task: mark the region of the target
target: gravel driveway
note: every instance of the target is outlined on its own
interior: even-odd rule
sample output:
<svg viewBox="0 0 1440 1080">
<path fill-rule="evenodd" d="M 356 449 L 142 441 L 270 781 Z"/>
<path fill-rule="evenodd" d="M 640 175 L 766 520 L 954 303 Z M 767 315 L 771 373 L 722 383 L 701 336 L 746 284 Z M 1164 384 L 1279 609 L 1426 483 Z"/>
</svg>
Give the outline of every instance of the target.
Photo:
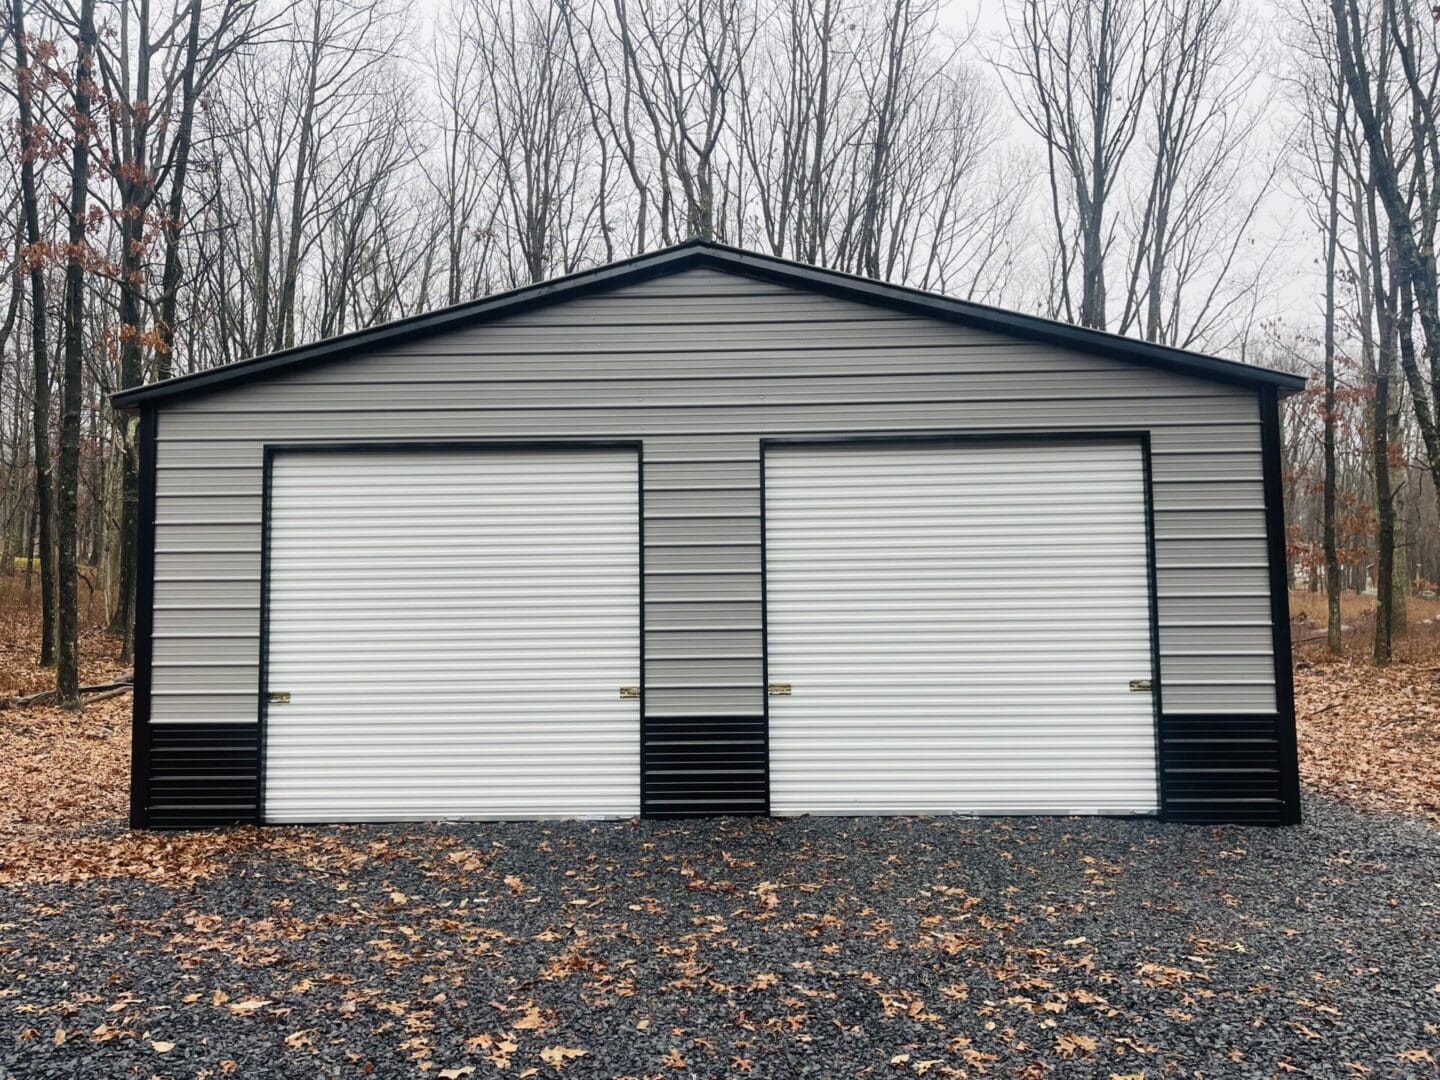
<svg viewBox="0 0 1440 1080">
<path fill-rule="evenodd" d="M 204 876 L 177 886 L 131 876 L 0 888 L 0 1077 L 77 1077 L 577 1077 L 1134 1076 L 1437 1075 L 1440 1040 L 1440 830 L 1311 798 L 1304 827 L 1280 831 L 1072 819 L 859 819 L 362 827 L 252 830 Z"/>
</svg>

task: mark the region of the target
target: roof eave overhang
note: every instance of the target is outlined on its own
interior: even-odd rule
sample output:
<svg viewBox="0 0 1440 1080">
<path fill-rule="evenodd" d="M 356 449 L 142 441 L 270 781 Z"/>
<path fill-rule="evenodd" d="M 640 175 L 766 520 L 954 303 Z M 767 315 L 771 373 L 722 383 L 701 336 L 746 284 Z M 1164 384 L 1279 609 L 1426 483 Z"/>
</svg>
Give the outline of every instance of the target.
<svg viewBox="0 0 1440 1080">
<path fill-rule="evenodd" d="M 1281 398 L 1305 389 L 1304 377 L 943 296 L 694 239 L 680 245 L 450 307 L 199 372 L 120 391 L 110 397 L 116 409 L 136 409 L 190 397 L 339 358 L 347 353 L 380 347 L 560 302 L 574 297 L 703 265 L 763 280 L 981 328 L 1012 336 L 1253 389 L 1273 388 Z"/>
</svg>

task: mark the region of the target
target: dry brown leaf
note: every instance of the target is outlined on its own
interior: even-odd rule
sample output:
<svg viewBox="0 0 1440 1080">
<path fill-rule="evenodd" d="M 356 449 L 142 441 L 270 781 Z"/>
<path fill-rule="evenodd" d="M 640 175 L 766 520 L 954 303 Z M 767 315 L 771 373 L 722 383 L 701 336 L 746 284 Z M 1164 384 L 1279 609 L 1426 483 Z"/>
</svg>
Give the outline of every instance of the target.
<svg viewBox="0 0 1440 1080">
<path fill-rule="evenodd" d="M 569 1061 L 585 1056 L 589 1052 L 582 1049 L 560 1046 L 546 1047 L 539 1052 L 542 1060 L 557 1070 L 563 1069 Z"/>
<path fill-rule="evenodd" d="M 1065 1033 L 1057 1037 L 1056 1042 L 1055 1052 L 1063 1057 L 1072 1057 L 1078 1054 L 1088 1054 L 1094 1052 L 1098 1047 L 1098 1041 L 1093 1037 L 1071 1033 Z"/>
</svg>

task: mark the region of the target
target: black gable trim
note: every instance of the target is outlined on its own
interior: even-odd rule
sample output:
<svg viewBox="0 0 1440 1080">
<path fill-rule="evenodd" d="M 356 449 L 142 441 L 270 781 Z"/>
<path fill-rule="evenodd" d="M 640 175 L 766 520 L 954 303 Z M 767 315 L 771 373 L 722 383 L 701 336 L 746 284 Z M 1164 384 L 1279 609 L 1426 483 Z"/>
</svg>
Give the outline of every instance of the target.
<svg viewBox="0 0 1440 1080">
<path fill-rule="evenodd" d="M 1255 389 L 1272 388 L 1283 395 L 1304 389 L 1304 377 L 948 297 L 696 239 L 679 245 L 544 282 L 313 343 L 118 392 L 110 398 L 115 408 L 127 408 L 185 397 L 342 357 L 349 353 L 426 336 L 697 267 L 707 267 L 770 282 L 911 313 L 1210 380 Z"/>
</svg>

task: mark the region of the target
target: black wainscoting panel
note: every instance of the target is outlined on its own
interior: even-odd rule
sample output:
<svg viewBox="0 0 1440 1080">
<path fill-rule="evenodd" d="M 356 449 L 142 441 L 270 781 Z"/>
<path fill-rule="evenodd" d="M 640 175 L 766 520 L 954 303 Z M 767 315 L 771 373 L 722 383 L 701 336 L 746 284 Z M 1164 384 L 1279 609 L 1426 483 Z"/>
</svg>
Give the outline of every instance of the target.
<svg viewBox="0 0 1440 1080">
<path fill-rule="evenodd" d="M 218 826 L 259 820 L 258 791 L 259 755 L 257 726 L 243 724 L 181 723 L 151 725 L 148 735 L 149 799 L 147 826 L 160 829 Z"/>
<path fill-rule="evenodd" d="M 642 814 L 647 817 L 688 817 L 712 815 L 764 815 L 768 808 L 768 753 L 765 721 L 761 716 L 742 717 L 680 717 L 648 718 L 643 721 L 641 775 Z"/>
<path fill-rule="evenodd" d="M 1286 818 L 1282 787 L 1280 723 L 1274 714 L 1234 715 L 1166 715 L 1160 723 L 1161 817 L 1180 822 L 1279 825 Z"/>
</svg>

